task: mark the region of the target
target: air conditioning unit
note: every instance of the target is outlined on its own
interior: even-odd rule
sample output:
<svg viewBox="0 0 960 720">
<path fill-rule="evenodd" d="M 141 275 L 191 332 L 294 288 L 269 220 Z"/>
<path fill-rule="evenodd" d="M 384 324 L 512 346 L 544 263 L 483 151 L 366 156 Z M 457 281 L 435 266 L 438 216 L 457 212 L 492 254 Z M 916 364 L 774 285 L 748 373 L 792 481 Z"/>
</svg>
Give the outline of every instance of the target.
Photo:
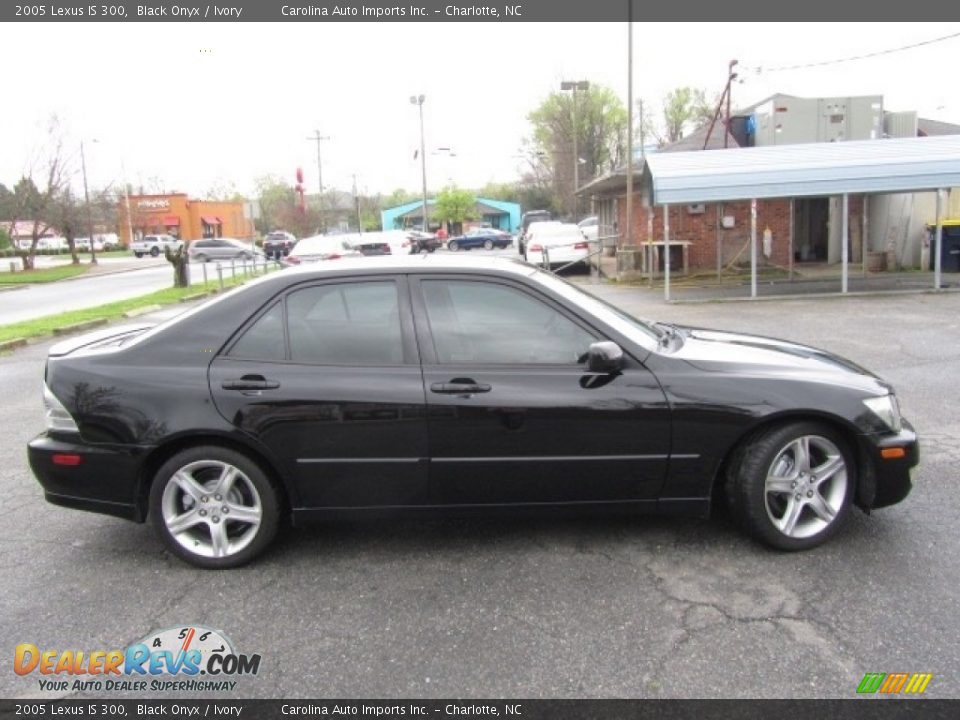
<svg viewBox="0 0 960 720">
<path fill-rule="evenodd" d="M 705 204 L 702 203 L 698 204 L 691 204 L 687 206 L 687 212 L 691 215 L 704 214 L 705 210 Z"/>
<path fill-rule="evenodd" d="M 735 225 L 735 220 L 734 216 L 730 215 L 724 215 L 721 220 L 721 227 L 725 229 L 732 229 Z"/>
</svg>

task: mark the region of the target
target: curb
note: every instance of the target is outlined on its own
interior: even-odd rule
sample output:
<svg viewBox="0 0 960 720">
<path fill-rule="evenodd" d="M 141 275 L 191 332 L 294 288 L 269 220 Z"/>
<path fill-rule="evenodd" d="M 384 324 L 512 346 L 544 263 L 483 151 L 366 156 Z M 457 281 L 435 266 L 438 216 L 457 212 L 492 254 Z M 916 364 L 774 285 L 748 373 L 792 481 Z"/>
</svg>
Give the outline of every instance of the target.
<svg viewBox="0 0 960 720">
<path fill-rule="evenodd" d="M 185 303 L 204 298 L 210 295 L 210 292 L 202 292 L 181 297 L 179 300 L 180 303 Z"/>
<path fill-rule="evenodd" d="M 24 338 L 15 338 L 7 341 L 0 342 L 0 352 L 7 351 L 26 346 L 28 341 Z"/>
<path fill-rule="evenodd" d="M 52 329 L 53 336 L 58 336 L 91 329 L 107 323 L 109 321 L 105 318 L 99 318 Z"/>
<path fill-rule="evenodd" d="M 131 310 L 124 313 L 123 317 L 128 319 L 140 316 L 146 314 L 162 310 L 163 306 L 154 304 Z"/>
<path fill-rule="evenodd" d="M 19 290 L 27 289 L 31 284 L 23 283 L 25 284 L 0 284 L 0 292 L 12 291 Z"/>
<path fill-rule="evenodd" d="M 670 304 L 707 304 L 767 301 L 799 301 L 811 299 L 824 299 L 828 298 L 845 299 L 907 295 L 943 295 L 960 293 L 960 288 L 942 287 L 938 289 L 902 289 L 880 290 L 839 292 L 810 293 L 785 295 L 771 295 L 752 297 L 705 298 L 701 299 L 672 299 L 666 302 Z"/>
</svg>

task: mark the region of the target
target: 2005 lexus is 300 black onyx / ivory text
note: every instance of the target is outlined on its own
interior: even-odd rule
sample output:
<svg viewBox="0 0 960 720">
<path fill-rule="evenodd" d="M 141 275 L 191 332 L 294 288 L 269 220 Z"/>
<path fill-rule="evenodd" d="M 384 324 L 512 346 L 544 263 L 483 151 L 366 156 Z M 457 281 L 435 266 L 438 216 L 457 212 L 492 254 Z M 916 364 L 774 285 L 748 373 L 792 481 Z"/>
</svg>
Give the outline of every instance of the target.
<svg viewBox="0 0 960 720">
<path fill-rule="evenodd" d="M 787 551 L 813 547 L 830 537 L 855 505 L 867 510 L 899 502 L 911 489 L 910 469 L 918 463 L 918 442 L 888 383 L 843 358 L 810 347 L 761 337 L 642 322 L 531 265 L 507 259 L 420 257 L 344 259 L 285 271 L 262 278 L 157 326 L 118 327 L 53 345 L 45 368 L 46 431 L 29 443 L 30 464 L 51 503 L 153 523 L 169 550 L 195 565 L 218 568 L 241 565 L 265 549 L 286 517 L 298 522 L 338 516 L 530 506 L 707 514 L 713 498 L 724 497 L 738 523 L 761 542 Z"/>
</svg>

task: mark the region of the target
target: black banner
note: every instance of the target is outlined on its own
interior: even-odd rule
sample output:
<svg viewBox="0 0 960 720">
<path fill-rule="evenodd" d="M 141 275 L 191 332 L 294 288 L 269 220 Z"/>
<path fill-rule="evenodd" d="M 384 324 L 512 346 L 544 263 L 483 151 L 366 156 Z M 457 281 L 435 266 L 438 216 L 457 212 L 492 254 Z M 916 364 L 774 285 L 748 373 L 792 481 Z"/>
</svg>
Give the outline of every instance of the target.
<svg viewBox="0 0 960 720">
<path fill-rule="evenodd" d="M 659 720 L 770 720 L 786 720 L 829 717 L 833 720 L 892 720 L 907 717 L 918 720 L 956 718 L 960 712 L 960 703 L 954 700 L 898 699 L 820 700 L 413 700 L 398 700 L 75 700 L 36 701 L 26 700 L 0 700 L 0 717 L 32 718 L 79 717 L 124 718 L 164 717 L 199 718 L 249 718 L 253 720 L 268 720 L 296 718 L 432 718 L 440 719 L 486 717 L 537 720 L 641 718 Z"/>
<path fill-rule="evenodd" d="M 879 0 L 872 2 L 866 15 L 859 4 L 809 0 L 803 3 L 772 3 L 759 0 L 729 0 L 719 3 L 708 0 L 689 0 L 683 3 L 660 3 L 627 0 L 508 0 L 501 2 L 458 0 L 349 0 L 224 0 L 210 3 L 187 0 L 183 2 L 112 0 L 93 2 L 86 0 L 60 0 L 41 2 L 5 2 L 0 4 L 0 21 L 10 22 L 392 22 L 625 22 L 628 17 L 628 4 L 633 1 L 633 19 L 638 22 L 657 21 L 805 21 L 818 20 L 841 21 L 943 21 L 960 18 L 960 4 L 954 5 L 937 0 L 915 0 L 908 4 Z"/>
</svg>

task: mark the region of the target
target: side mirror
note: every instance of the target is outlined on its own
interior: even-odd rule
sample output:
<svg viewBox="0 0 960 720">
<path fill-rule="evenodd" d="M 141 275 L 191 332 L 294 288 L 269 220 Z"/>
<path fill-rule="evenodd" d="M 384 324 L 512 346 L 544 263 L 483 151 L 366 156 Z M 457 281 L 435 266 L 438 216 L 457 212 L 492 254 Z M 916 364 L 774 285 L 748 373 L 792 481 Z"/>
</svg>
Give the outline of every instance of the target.
<svg viewBox="0 0 960 720">
<path fill-rule="evenodd" d="M 607 341 L 591 343 L 588 350 L 587 369 L 591 372 L 611 374 L 621 371 L 624 363 L 623 351 L 615 342 Z"/>
</svg>

